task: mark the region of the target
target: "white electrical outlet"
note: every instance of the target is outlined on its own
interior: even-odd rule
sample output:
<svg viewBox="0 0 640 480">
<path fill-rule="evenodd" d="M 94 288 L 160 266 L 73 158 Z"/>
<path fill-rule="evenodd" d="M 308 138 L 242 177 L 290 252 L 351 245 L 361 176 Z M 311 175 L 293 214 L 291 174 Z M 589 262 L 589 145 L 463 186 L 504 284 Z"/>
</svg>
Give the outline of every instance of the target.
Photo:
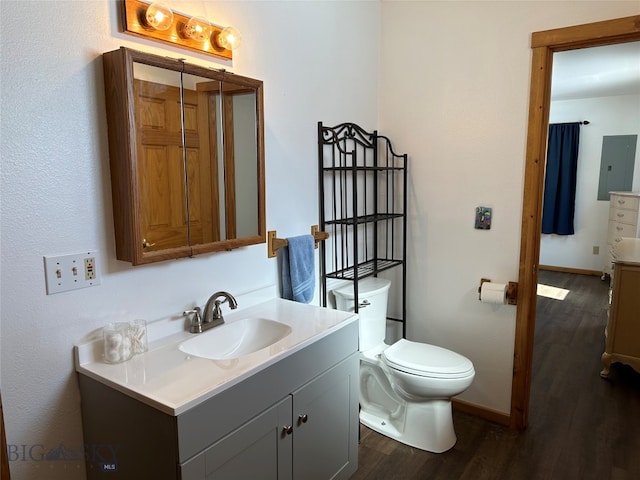
<svg viewBox="0 0 640 480">
<path fill-rule="evenodd" d="M 97 263 L 97 251 L 82 252 L 84 253 L 55 256 L 45 256 L 44 259 L 46 286 L 48 295 L 76 289 L 99 285 L 100 281 L 99 271 Z"/>
<path fill-rule="evenodd" d="M 95 257 L 85 257 L 84 260 L 84 266 L 85 280 L 88 281 L 95 280 L 96 278 L 95 265 Z"/>
</svg>

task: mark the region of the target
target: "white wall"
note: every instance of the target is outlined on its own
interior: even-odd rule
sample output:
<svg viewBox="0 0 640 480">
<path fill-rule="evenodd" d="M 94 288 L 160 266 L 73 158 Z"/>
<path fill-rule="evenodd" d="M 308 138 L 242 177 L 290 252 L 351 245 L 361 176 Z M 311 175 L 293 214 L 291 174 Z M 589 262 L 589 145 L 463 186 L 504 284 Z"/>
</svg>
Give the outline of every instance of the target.
<svg viewBox="0 0 640 480">
<path fill-rule="evenodd" d="M 611 135 L 640 135 L 640 95 L 623 95 L 609 97 L 556 101 L 552 102 L 550 112 L 550 123 L 570 122 L 588 120 L 591 124 L 581 126 L 577 178 L 575 220 L 574 218 L 575 235 L 568 236 L 548 235 L 541 235 L 540 264 L 589 270 L 601 271 L 608 261 L 607 248 L 607 240 L 609 201 L 597 201 L 603 137 Z M 636 149 L 636 159 L 634 172 L 633 191 L 640 190 L 640 143 Z M 599 247 L 599 255 L 592 254 L 594 245 Z"/>
<path fill-rule="evenodd" d="M 530 41 L 531 32 L 627 16 L 640 13 L 638 2 L 593 1 L 583 2 L 484 2 L 407 2 L 382 2 L 382 22 L 379 131 L 393 139 L 397 150 L 410 153 L 410 202 L 408 290 L 408 337 L 434 343 L 462 352 L 474 362 L 477 374 L 473 384 L 461 399 L 505 413 L 510 409 L 515 307 L 486 305 L 478 302 L 477 289 L 482 276 L 501 282 L 518 279 L 521 215 L 531 58 Z M 493 206 L 493 225 L 490 231 L 473 230 L 475 206 Z"/>
<path fill-rule="evenodd" d="M 13 445 L 11 466 L 13 479 L 84 479 L 82 462 L 37 462 L 37 456 L 62 444 L 78 452 L 82 444 L 80 402 L 72 358 L 72 344 L 111 320 L 141 318 L 151 321 L 174 319 L 181 322 L 180 312 L 196 303 L 202 305 L 211 293 L 222 288 L 237 295 L 276 282 L 276 259 L 268 259 L 265 245 L 148 266 L 134 267 L 115 260 L 102 63 L 100 54 L 124 46 L 216 67 L 223 67 L 264 81 L 267 196 L 267 229 L 277 229 L 279 237 L 304 234 L 318 221 L 316 124 L 320 119 L 330 124 L 350 120 L 374 128 L 377 120 L 377 85 L 380 8 L 378 2 L 167 2 L 177 9 L 194 15 L 203 14 L 221 24 L 232 24 L 241 30 L 245 41 L 231 64 L 119 33 L 117 3 L 111 0 L 73 1 L 2 1 L 0 20 L 1 73 L 2 243 L 1 296 L 2 306 L 0 383 L 9 445 Z M 102 280 L 101 286 L 48 296 L 45 292 L 42 255 L 79 252 L 89 249 L 98 249 Z"/>
</svg>

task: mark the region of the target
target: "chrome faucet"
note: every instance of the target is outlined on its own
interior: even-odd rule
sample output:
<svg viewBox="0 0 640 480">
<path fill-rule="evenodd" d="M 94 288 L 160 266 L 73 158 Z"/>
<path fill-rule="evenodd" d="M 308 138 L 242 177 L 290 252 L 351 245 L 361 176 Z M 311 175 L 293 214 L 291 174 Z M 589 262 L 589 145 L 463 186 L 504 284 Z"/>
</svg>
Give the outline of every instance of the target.
<svg viewBox="0 0 640 480">
<path fill-rule="evenodd" d="M 196 307 L 192 310 L 188 310 L 183 312 L 184 317 L 193 314 L 191 321 L 190 333 L 201 333 L 209 329 L 224 323 L 224 319 L 222 314 L 221 305 L 227 301 L 231 309 L 237 309 L 237 301 L 229 292 L 220 291 L 213 294 L 208 300 L 205 306 L 204 311 L 202 316 L 200 315 L 201 311 L 199 307 Z M 219 298 L 225 298 L 222 300 Z"/>
</svg>

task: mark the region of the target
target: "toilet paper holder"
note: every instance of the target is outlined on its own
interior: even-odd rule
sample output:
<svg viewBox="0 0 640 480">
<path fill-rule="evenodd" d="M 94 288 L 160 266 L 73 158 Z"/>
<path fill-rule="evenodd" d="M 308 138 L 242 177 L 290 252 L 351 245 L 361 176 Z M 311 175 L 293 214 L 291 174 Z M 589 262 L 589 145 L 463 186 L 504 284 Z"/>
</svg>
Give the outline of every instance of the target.
<svg viewBox="0 0 640 480">
<path fill-rule="evenodd" d="M 506 296 L 507 304 L 512 305 L 517 305 L 518 287 L 518 283 L 509 281 L 507 285 Z M 491 282 L 491 280 L 486 278 L 481 278 L 480 282 L 480 286 L 478 288 L 478 299 L 481 300 L 481 292 L 483 283 L 487 282 Z"/>
</svg>

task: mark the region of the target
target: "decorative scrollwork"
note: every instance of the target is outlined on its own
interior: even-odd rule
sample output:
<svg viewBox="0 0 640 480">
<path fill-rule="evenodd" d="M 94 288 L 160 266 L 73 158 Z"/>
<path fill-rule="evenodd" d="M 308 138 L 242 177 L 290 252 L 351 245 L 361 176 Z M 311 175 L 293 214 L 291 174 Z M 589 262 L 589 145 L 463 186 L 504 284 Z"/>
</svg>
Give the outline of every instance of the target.
<svg viewBox="0 0 640 480">
<path fill-rule="evenodd" d="M 354 123 L 343 123 L 330 128 L 319 123 L 319 139 L 321 145 L 334 147 L 336 151 L 340 153 L 342 159 L 339 166 L 343 168 L 355 168 L 355 157 L 359 158 L 358 162 L 361 166 L 394 168 L 393 167 L 406 168 L 406 155 L 399 155 L 393 149 L 392 143 L 388 137 L 377 134 L 377 131 L 368 132 Z M 379 154 L 377 159 L 368 160 L 367 150 L 374 148 L 376 143 L 380 144 L 377 150 Z"/>
<path fill-rule="evenodd" d="M 366 147 L 371 148 L 377 136 L 377 132 L 367 132 L 359 126 L 353 123 L 345 123 L 332 127 L 322 127 L 321 133 L 322 135 L 322 143 L 327 144 L 337 144 L 345 140 L 352 140 Z"/>
</svg>

